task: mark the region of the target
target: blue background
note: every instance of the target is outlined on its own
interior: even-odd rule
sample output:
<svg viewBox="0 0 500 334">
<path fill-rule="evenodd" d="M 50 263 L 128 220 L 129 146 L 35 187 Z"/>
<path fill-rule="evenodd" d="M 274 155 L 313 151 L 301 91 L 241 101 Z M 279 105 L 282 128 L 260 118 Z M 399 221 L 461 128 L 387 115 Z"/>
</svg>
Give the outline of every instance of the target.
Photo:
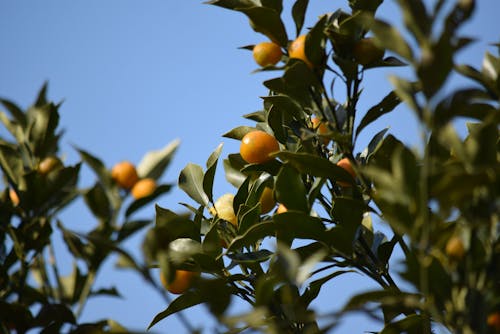
<svg viewBox="0 0 500 334">
<path fill-rule="evenodd" d="M 71 144 L 75 144 L 99 157 L 108 167 L 123 159 L 138 163 L 147 151 L 159 149 L 175 139 L 180 139 L 181 144 L 162 182 L 175 183 L 181 169 L 190 162 L 204 166 L 209 155 L 220 143 L 224 143 L 223 156 L 238 151 L 238 142 L 220 137 L 223 133 L 239 125 L 253 125 L 241 115 L 261 109 L 261 97 L 268 94 L 261 82 L 277 73 L 252 73 L 257 67 L 250 52 L 237 47 L 265 41 L 265 37 L 252 31 L 245 16 L 197 1 L 63 0 L 32 1 L 22 0 L 0 0 L 0 97 L 10 99 L 25 108 L 32 103 L 38 90 L 45 81 L 49 81 L 49 99 L 63 102 L 61 109 L 61 128 L 66 130 L 62 143 L 62 154 L 67 164 L 76 163 L 79 159 Z M 135 273 L 114 270 L 115 259 L 111 259 L 100 273 L 97 284 L 104 287 L 115 285 L 122 292 L 123 300 L 100 296 L 90 301 L 84 311 L 82 322 L 111 317 L 131 329 L 144 330 L 155 314 L 167 306 Z M 496 52 L 488 43 L 499 42 L 500 32 L 497 19 L 500 8 L 499 0 L 480 0 L 474 19 L 461 30 L 464 35 L 481 39 L 460 54 L 458 62 L 467 62 L 479 67 L 485 51 Z M 327 284 L 314 306 L 319 313 L 338 309 L 352 293 L 375 287 L 368 279 L 356 274 L 339 277 Z M 402 107 L 364 130 L 356 149 L 361 151 L 375 132 L 389 126 L 391 132 L 413 146 L 418 146 L 418 128 L 412 113 Z M 387 78 L 392 72 L 412 77 L 405 68 L 367 71 L 359 110 L 363 112 L 391 90 Z M 60 216 L 68 227 L 81 231 L 90 230 L 96 223 L 81 203 L 77 203 Z M 358 333 L 380 330 L 379 325 L 360 315 L 350 315 L 338 329 L 337 333 Z M 324 1 L 312 0 L 308 11 L 305 27 L 311 26 L 319 15 L 346 6 L 347 1 Z M 192 202 L 182 191 L 176 189 L 157 200 L 160 206 L 182 211 L 179 202 Z M 184 313 L 190 320 L 212 332 L 214 321 L 201 305 Z M 160 333 L 181 333 L 185 330 L 174 315 L 155 326 L 152 331 Z M 386 1 L 379 10 L 380 17 L 400 26 L 402 18 L 392 1 Z M 219 165 L 214 196 L 235 191 L 224 179 L 222 165 Z M 142 235 L 125 243 L 125 248 L 139 257 Z M 290 38 L 295 37 L 288 4 L 283 14 Z M 95 176 L 84 168 L 80 182 L 81 187 L 92 185 Z M 64 266 L 63 273 L 69 274 L 72 265 L 69 259 L 62 256 L 58 259 Z M 154 217 L 154 208 L 150 207 L 137 214 L 143 217 Z M 242 310 L 236 299 L 232 305 L 232 311 Z M 453 77 L 450 84 L 462 85 L 462 81 Z M 340 89 L 335 97 L 341 101 L 344 95 Z M 0 127 L 0 135 L 5 136 L 5 130 Z M 64 251 L 64 246 L 59 245 L 57 250 Z"/>
</svg>

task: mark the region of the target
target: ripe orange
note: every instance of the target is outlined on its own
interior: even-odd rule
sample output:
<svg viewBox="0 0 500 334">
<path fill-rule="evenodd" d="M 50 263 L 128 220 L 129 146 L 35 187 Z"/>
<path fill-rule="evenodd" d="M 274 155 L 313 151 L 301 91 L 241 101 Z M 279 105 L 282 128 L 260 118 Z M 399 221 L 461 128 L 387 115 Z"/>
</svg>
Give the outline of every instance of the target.
<svg viewBox="0 0 500 334">
<path fill-rule="evenodd" d="M 191 286 L 194 279 L 199 276 L 199 272 L 188 271 L 184 270 L 175 270 L 175 276 L 172 282 L 169 283 L 161 271 L 160 275 L 160 280 L 162 284 L 170 293 L 175 294 L 181 294 L 188 290 Z"/>
<path fill-rule="evenodd" d="M 238 224 L 237 217 L 234 211 L 233 206 L 234 194 L 227 193 L 218 198 L 215 202 L 214 205 L 215 210 L 219 218 L 223 219 L 229 222 L 236 227 Z"/>
<path fill-rule="evenodd" d="M 9 188 L 9 196 L 11 201 L 14 206 L 17 206 L 20 202 L 20 200 L 15 190 L 11 188 Z"/>
<path fill-rule="evenodd" d="M 131 162 L 127 161 L 123 161 L 118 163 L 112 168 L 111 173 L 112 178 L 120 187 L 124 189 L 128 189 L 132 188 L 134 184 L 138 181 L 139 178 L 135 166 Z"/>
<path fill-rule="evenodd" d="M 487 319 L 487 323 L 489 327 L 493 328 L 495 333 L 500 333 L 500 311 L 496 311 L 488 315 Z"/>
<path fill-rule="evenodd" d="M 273 152 L 279 151 L 279 144 L 275 137 L 263 131 L 259 130 L 253 130 L 255 131 L 248 132 L 242 139 L 240 147 L 240 154 L 243 159 L 248 163 L 264 163 L 273 159 L 273 158 L 268 155 Z"/>
<path fill-rule="evenodd" d="M 155 190 L 157 186 L 156 182 L 154 179 L 150 178 L 143 178 L 145 179 L 141 179 L 134 184 L 131 190 L 131 194 L 135 199 L 139 199 L 151 195 Z"/>
<path fill-rule="evenodd" d="M 291 58 L 300 59 L 306 63 L 309 68 L 313 68 L 313 65 L 306 55 L 305 50 L 306 35 L 301 35 L 290 44 L 288 50 L 290 59 Z"/>
<path fill-rule="evenodd" d="M 354 178 L 355 178 L 356 174 L 353 168 L 349 159 L 347 158 L 342 158 L 337 164 L 337 165 L 345 170 Z M 337 183 L 342 186 L 345 187 L 350 187 L 351 185 L 351 183 L 346 182 L 342 181 L 338 181 Z"/>
<path fill-rule="evenodd" d="M 373 38 L 363 38 L 356 43 L 353 48 L 353 55 L 356 61 L 360 64 L 364 66 L 368 65 L 376 61 L 381 59 L 384 55 L 384 50 L 375 45 Z"/>
<path fill-rule="evenodd" d="M 270 187 L 265 187 L 260 197 L 261 213 L 265 214 L 269 212 L 275 207 L 276 203 L 276 202 L 273 195 L 273 189 L 269 188 Z"/>
<path fill-rule="evenodd" d="M 54 156 L 48 156 L 41 161 L 38 166 L 38 172 L 43 175 L 47 175 L 48 174 L 52 171 L 63 167 L 63 165 L 61 161 L 58 157 Z"/>
<path fill-rule="evenodd" d="M 327 125 L 318 118 L 319 117 L 313 116 L 311 119 L 311 121 L 313 125 L 313 129 L 320 135 L 324 135 L 329 132 Z M 321 137 L 321 139 L 324 145 L 326 145 L 330 142 L 330 138 L 325 137 Z"/>
<path fill-rule="evenodd" d="M 448 241 L 446 245 L 445 250 L 446 254 L 453 260 L 460 260 L 464 257 L 465 253 L 465 248 L 463 242 L 461 238 L 457 236 L 452 236 Z"/>
<path fill-rule="evenodd" d="M 281 203 L 280 203 L 276 211 L 277 214 L 280 214 L 288 211 L 288 209 Z"/>
<path fill-rule="evenodd" d="M 263 42 L 254 46 L 253 51 L 253 55 L 254 59 L 258 65 L 263 66 L 274 65 L 278 63 L 281 59 L 283 53 L 279 45 L 272 42 Z"/>
</svg>

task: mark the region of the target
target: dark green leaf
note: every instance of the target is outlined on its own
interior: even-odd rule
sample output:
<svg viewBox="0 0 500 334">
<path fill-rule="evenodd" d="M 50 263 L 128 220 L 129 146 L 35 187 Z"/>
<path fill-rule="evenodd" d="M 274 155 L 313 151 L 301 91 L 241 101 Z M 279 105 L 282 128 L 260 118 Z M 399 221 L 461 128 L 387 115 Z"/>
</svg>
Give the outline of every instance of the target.
<svg viewBox="0 0 500 334">
<path fill-rule="evenodd" d="M 207 195 L 210 202 L 213 202 L 213 186 L 216 170 L 217 164 L 222 148 L 222 143 L 216 149 L 210 156 L 207 161 L 206 165 L 207 169 L 203 178 L 203 187 L 204 191 Z"/>
<path fill-rule="evenodd" d="M 237 262 L 238 263 L 247 263 L 264 262 L 270 259 L 271 257 L 274 253 L 270 251 L 265 249 L 260 249 L 262 250 L 255 251 L 255 252 L 237 253 L 228 254 L 227 256 L 233 261 Z"/>
<path fill-rule="evenodd" d="M 413 54 L 412 50 L 409 45 L 402 36 L 397 29 L 397 28 L 385 22 L 379 20 L 375 20 L 371 28 L 377 39 L 377 43 L 381 45 L 385 49 L 390 50 L 394 52 L 402 57 L 411 63 L 413 62 Z"/>
<path fill-rule="evenodd" d="M 106 195 L 105 191 L 100 183 L 96 183 L 93 187 L 88 190 L 83 194 L 85 202 L 92 212 L 96 217 L 105 221 L 111 217 L 112 211 L 108 198 Z"/>
<path fill-rule="evenodd" d="M 309 208 L 307 198 L 307 192 L 300 173 L 290 164 L 284 164 L 282 167 L 276 178 L 275 185 L 275 193 L 277 200 L 290 210 L 295 210 L 309 213 Z"/>
<path fill-rule="evenodd" d="M 148 330 L 156 324 L 170 315 L 189 308 L 202 303 L 206 301 L 205 297 L 197 291 L 188 291 L 183 294 L 170 303 L 168 307 L 163 311 L 157 314 L 147 328 Z"/>
<path fill-rule="evenodd" d="M 237 10 L 246 14 L 250 21 L 250 24 L 254 31 L 264 34 L 272 41 L 286 48 L 288 43 L 288 39 L 285 27 L 280 17 L 280 13 L 271 8 L 254 6 L 256 7 L 251 7 L 237 8 Z"/>
<path fill-rule="evenodd" d="M 292 16 L 294 20 L 296 28 L 296 36 L 299 36 L 303 26 L 307 8 L 309 3 L 309 0 L 296 0 L 292 8 Z"/>
<path fill-rule="evenodd" d="M 363 117 L 358 126 L 356 130 L 356 136 L 360 135 L 359 134 L 365 127 L 373 122 L 383 115 L 388 113 L 395 109 L 401 102 L 401 100 L 394 91 L 392 91 L 383 98 L 381 102 L 374 106 L 369 109 Z"/>
<path fill-rule="evenodd" d="M 118 232 L 117 241 L 119 242 L 124 240 L 130 236 L 135 234 L 138 231 L 142 229 L 148 225 L 152 223 L 152 221 L 150 220 L 136 220 L 134 221 L 126 221 L 120 228 Z"/>
<path fill-rule="evenodd" d="M 230 138 L 238 140 L 242 140 L 242 139 L 248 132 L 256 130 L 256 128 L 255 127 L 243 126 L 239 126 L 223 134 L 223 137 Z"/>
</svg>

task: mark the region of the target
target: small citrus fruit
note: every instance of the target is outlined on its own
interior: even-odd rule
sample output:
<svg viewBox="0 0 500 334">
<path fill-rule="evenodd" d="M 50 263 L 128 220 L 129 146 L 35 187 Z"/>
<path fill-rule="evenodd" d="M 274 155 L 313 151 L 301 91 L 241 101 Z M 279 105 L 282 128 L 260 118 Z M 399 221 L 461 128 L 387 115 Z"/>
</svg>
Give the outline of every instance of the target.
<svg viewBox="0 0 500 334">
<path fill-rule="evenodd" d="M 126 189 L 131 189 L 136 182 L 137 182 L 139 178 L 135 166 L 131 162 L 127 161 L 123 161 L 118 163 L 112 168 L 111 173 L 112 178 L 121 188 Z"/>
<path fill-rule="evenodd" d="M 313 128 L 319 135 L 323 135 L 323 136 L 329 132 L 327 125 L 323 122 L 317 117 L 314 116 L 311 118 L 312 126 L 313 124 Z M 326 137 L 321 137 L 321 139 L 324 145 L 326 145 L 330 142 L 330 138 Z"/>
<path fill-rule="evenodd" d="M 48 156 L 41 161 L 38 166 L 38 172 L 43 175 L 46 175 L 50 173 L 50 172 L 63 167 L 63 165 L 61 161 L 58 157 L 52 156 Z"/>
<path fill-rule="evenodd" d="M 487 320 L 487 322 L 488 326 L 494 329 L 495 333 L 500 333 L 500 311 L 496 311 L 488 315 Z"/>
<path fill-rule="evenodd" d="M 265 66 L 273 65 L 277 64 L 280 60 L 282 56 L 282 51 L 279 45 L 275 43 L 271 42 L 263 42 L 254 46 L 253 51 L 253 57 L 257 64 L 264 67 Z"/>
<path fill-rule="evenodd" d="M 452 236 L 448 241 L 446 245 L 445 250 L 446 253 L 451 259 L 456 260 L 460 260 L 464 257 L 465 253 L 465 248 L 463 242 L 461 238 L 457 236 Z"/>
<path fill-rule="evenodd" d="M 175 270 L 175 276 L 172 282 L 168 283 L 162 271 L 160 274 L 160 280 L 162 284 L 170 293 L 175 294 L 181 294 L 188 290 L 191 286 L 193 282 L 194 278 L 198 277 L 200 273 L 196 272 L 183 270 Z"/>
<path fill-rule="evenodd" d="M 218 198 L 214 204 L 214 207 L 218 216 L 223 219 L 231 223 L 232 225 L 237 226 L 237 218 L 234 211 L 233 206 L 234 194 L 227 193 Z"/>
<path fill-rule="evenodd" d="M 255 130 L 247 133 L 242 139 L 240 147 L 240 154 L 243 159 L 248 163 L 264 163 L 273 159 L 269 154 L 274 152 L 279 151 L 279 144 L 275 137 L 263 131 L 259 130 Z"/>
<path fill-rule="evenodd" d="M 9 197 L 13 205 L 16 206 L 20 203 L 20 200 L 15 190 L 11 188 L 9 188 Z"/>
<path fill-rule="evenodd" d="M 261 213 L 265 214 L 269 212 L 275 207 L 276 203 L 276 202 L 273 195 L 273 189 L 269 188 L 270 187 L 265 187 L 260 197 Z"/>
<path fill-rule="evenodd" d="M 337 165 L 345 170 L 354 178 L 356 175 L 356 174 L 353 168 L 349 159 L 348 158 L 344 158 L 339 161 L 338 161 Z M 338 181 L 337 183 L 342 186 L 345 187 L 350 187 L 351 185 L 351 183 L 342 181 Z"/>
<path fill-rule="evenodd" d="M 384 55 L 384 50 L 375 45 L 373 38 L 363 38 L 356 43 L 353 48 L 353 55 L 356 61 L 360 64 L 364 66 L 368 65 L 376 61 L 381 59 Z"/>
<path fill-rule="evenodd" d="M 306 55 L 305 50 L 306 35 L 301 35 L 290 44 L 288 50 L 289 54 L 289 58 L 300 59 L 306 63 L 309 68 L 313 68 L 313 65 Z"/>
<path fill-rule="evenodd" d="M 145 179 L 141 179 L 135 183 L 131 190 L 131 193 L 134 198 L 137 199 L 143 198 L 153 194 L 157 186 L 156 182 L 154 179 L 150 178 L 143 178 Z"/>
<path fill-rule="evenodd" d="M 288 209 L 281 203 L 280 203 L 276 211 L 277 214 L 280 214 L 288 211 Z"/>
</svg>

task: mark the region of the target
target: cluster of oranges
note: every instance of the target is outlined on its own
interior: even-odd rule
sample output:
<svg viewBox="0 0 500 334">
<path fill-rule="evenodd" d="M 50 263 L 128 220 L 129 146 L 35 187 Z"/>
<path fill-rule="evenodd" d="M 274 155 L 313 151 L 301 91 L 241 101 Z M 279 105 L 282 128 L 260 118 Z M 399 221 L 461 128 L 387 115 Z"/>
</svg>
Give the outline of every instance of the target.
<svg viewBox="0 0 500 334">
<path fill-rule="evenodd" d="M 111 172 L 111 176 L 114 181 L 123 189 L 130 190 L 131 194 L 136 200 L 142 198 L 149 196 L 155 192 L 157 186 L 156 181 L 152 178 L 139 178 L 137 171 L 135 167 L 131 162 L 127 161 L 122 161 L 113 166 Z"/>
</svg>

